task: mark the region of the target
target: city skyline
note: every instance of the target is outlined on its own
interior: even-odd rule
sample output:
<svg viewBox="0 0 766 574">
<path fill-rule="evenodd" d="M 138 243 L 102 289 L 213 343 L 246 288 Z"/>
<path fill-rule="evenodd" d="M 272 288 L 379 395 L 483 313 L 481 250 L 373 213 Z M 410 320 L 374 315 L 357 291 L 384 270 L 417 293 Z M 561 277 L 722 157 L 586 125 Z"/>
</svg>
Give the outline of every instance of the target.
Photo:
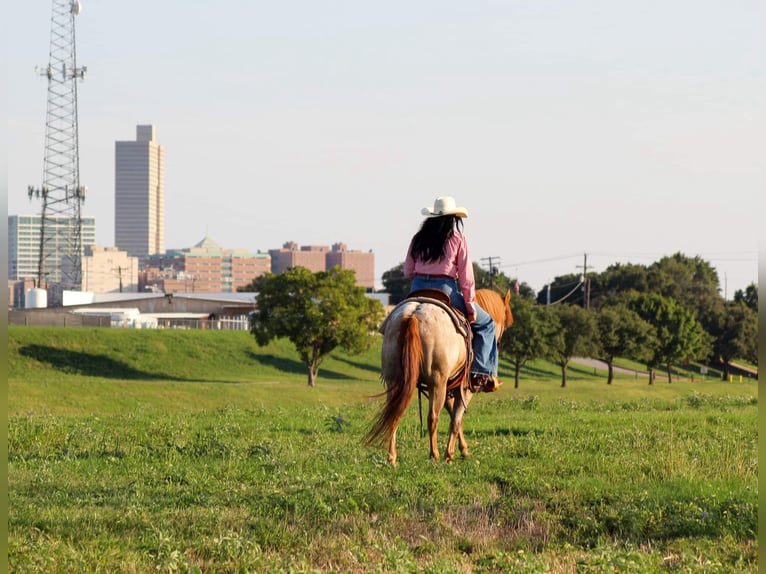
<svg viewBox="0 0 766 574">
<path fill-rule="evenodd" d="M 208 233 L 223 245 L 264 251 L 292 240 L 303 245 L 343 243 L 375 253 L 376 278 L 403 260 L 408 241 L 421 222 L 420 209 L 439 195 L 452 195 L 471 212 L 465 227 L 474 260 L 486 266 L 491 257 L 502 272 L 539 290 L 557 276 L 580 272 L 587 253 L 589 269 L 597 273 L 614 263 L 648 264 L 678 252 L 708 261 L 718 272 L 722 292 L 729 296 L 757 280 L 758 220 L 766 174 L 761 142 L 765 127 L 766 76 L 760 27 L 765 9 L 753 0 L 726 7 L 687 0 L 671 4 L 650 1 L 637 6 L 555 1 L 544 5 L 477 3 L 469 10 L 458 3 L 373 6 L 279 6 L 222 2 L 211 15 L 201 4 L 135 2 L 128 8 L 86 1 L 77 22 L 78 63 L 89 68 L 79 90 L 81 181 L 90 190 L 82 213 L 98 220 L 97 244 L 114 244 L 114 142 L 130 138 L 137 124 L 156 125 L 166 152 L 166 248 L 190 246 Z M 44 83 L 33 71 L 47 60 L 50 5 L 24 5 L 8 35 L 15 54 L 7 63 L 9 116 L 8 214 L 39 213 L 39 205 L 26 199 L 26 185 L 40 185 L 45 101 Z M 151 41 L 137 45 L 131 38 L 137 28 Z"/>
</svg>

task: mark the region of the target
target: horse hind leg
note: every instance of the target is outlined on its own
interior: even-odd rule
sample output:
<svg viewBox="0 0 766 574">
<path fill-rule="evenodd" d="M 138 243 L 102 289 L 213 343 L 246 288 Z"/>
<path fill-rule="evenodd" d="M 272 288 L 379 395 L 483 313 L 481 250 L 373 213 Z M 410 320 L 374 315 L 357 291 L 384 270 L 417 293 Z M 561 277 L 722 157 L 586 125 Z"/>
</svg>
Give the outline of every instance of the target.
<svg viewBox="0 0 766 574">
<path fill-rule="evenodd" d="M 437 435 L 440 411 L 445 403 L 446 397 L 446 382 L 443 384 L 435 384 L 430 393 L 428 423 L 430 442 L 430 458 L 434 460 L 439 460 L 440 456 L 438 448 L 438 439 Z"/>
<path fill-rule="evenodd" d="M 397 428 L 394 428 L 391 432 L 388 443 L 388 461 L 391 466 L 396 467 L 397 465 L 397 457 L 396 436 Z"/>
</svg>

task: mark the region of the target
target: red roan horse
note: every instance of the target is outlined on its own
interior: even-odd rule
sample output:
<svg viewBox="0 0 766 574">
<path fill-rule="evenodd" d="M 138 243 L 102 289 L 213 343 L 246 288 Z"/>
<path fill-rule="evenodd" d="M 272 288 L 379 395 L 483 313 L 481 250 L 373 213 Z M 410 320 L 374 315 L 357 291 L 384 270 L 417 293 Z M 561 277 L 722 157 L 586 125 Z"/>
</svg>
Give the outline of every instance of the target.
<svg viewBox="0 0 766 574">
<path fill-rule="evenodd" d="M 386 399 L 365 439 L 366 445 L 386 441 L 388 445 L 388 462 L 397 466 L 396 432 L 401 419 L 420 383 L 426 390 L 429 398 L 428 427 L 430 438 L 430 457 L 438 460 L 437 432 L 440 410 L 445 407 L 451 416 L 448 441 L 444 457 L 449 463 L 454 460 L 455 441 L 459 441 L 461 456 L 469 457 L 462 424 L 463 416 L 473 394 L 468 387 L 466 363 L 468 356 L 464 336 L 459 332 L 447 311 L 437 304 L 419 300 L 404 302 L 395 308 L 385 322 L 381 364 L 382 368 L 381 377 L 386 387 Z M 510 290 L 502 297 L 491 289 L 479 289 L 476 294 L 477 302 L 494 318 L 498 343 L 506 328 L 511 326 L 513 319 L 510 307 Z M 448 393 L 448 381 L 462 374 L 462 378 L 454 392 Z"/>
</svg>

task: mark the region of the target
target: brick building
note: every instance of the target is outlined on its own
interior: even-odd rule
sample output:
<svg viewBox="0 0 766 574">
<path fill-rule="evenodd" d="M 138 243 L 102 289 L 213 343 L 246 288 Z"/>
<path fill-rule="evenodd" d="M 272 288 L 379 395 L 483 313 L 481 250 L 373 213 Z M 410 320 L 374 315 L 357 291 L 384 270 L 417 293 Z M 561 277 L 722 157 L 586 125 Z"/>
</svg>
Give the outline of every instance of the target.
<svg viewBox="0 0 766 574">
<path fill-rule="evenodd" d="M 364 252 L 356 250 L 349 250 L 345 243 L 337 243 L 332 246 L 299 246 L 294 242 L 286 242 L 281 249 L 270 250 L 271 262 L 271 273 L 278 274 L 295 267 L 303 267 L 314 273 L 328 270 L 335 266 L 345 270 L 353 270 L 356 275 L 356 284 L 370 290 L 374 290 L 374 254 L 370 252 Z"/>
<path fill-rule="evenodd" d="M 155 291 L 167 293 L 235 293 L 237 288 L 248 284 L 255 278 L 271 270 L 271 260 L 268 254 L 249 252 L 243 249 L 224 249 L 209 237 L 205 238 L 193 247 L 186 249 L 169 251 L 163 254 L 155 254 L 143 258 L 139 280 L 140 291 Z"/>
</svg>

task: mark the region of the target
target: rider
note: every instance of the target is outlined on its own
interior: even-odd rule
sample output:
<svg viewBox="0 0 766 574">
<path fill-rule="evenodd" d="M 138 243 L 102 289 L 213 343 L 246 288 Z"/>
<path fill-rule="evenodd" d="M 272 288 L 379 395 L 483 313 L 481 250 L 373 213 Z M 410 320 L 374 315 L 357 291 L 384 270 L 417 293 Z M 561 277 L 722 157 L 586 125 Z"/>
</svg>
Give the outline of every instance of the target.
<svg viewBox="0 0 766 574">
<path fill-rule="evenodd" d="M 449 294 L 452 305 L 464 313 L 471 325 L 474 356 L 470 371 L 470 387 L 473 392 L 494 392 L 503 384 L 498 378 L 498 352 L 494 319 L 475 302 L 475 284 L 473 267 L 466 238 L 462 233 L 463 219 L 469 216 L 466 208 L 457 206 L 453 196 L 436 197 L 433 208 L 424 207 L 421 212 L 426 218 L 410 243 L 403 269 L 404 277 L 412 279 L 411 291 L 427 288 L 437 288 Z"/>
</svg>

